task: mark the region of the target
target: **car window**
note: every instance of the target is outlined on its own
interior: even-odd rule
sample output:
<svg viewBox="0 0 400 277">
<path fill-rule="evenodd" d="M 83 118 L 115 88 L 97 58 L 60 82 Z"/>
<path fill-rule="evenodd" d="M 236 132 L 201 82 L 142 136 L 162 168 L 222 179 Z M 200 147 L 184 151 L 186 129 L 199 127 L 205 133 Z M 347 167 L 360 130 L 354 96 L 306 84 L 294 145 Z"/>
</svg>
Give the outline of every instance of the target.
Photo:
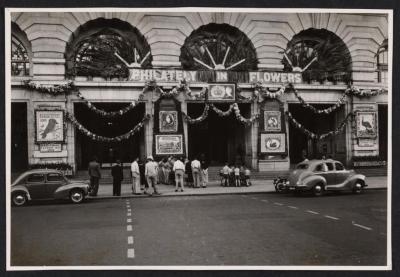
<svg viewBox="0 0 400 277">
<path fill-rule="evenodd" d="M 344 166 L 340 163 L 335 163 L 336 170 L 339 171 L 343 171 L 344 170 Z"/>
<path fill-rule="evenodd" d="M 296 169 L 306 169 L 310 166 L 307 164 L 301 164 L 297 165 Z"/>
<path fill-rule="evenodd" d="M 39 183 L 44 182 L 44 175 L 42 174 L 32 174 L 27 177 L 27 182 L 32 183 Z"/>
<path fill-rule="evenodd" d="M 50 173 L 48 174 L 47 175 L 47 181 L 50 182 L 58 182 L 63 181 L 63 176 L 61 174 L 57 173 Z"/>
<path fill-rule="evenodd" d="M 334 170 L 334 166 L 333 163 L 326 163 L 326 164 L 328 171 L 333 171 Z"/>
<path fill-rule="evenodd" d="M 319 164 L 316 166 L 314 171 L 318 172 L 322 172 L 327 171 L 325 164 L 321 163 L 322 164 Z"/>
</svg>

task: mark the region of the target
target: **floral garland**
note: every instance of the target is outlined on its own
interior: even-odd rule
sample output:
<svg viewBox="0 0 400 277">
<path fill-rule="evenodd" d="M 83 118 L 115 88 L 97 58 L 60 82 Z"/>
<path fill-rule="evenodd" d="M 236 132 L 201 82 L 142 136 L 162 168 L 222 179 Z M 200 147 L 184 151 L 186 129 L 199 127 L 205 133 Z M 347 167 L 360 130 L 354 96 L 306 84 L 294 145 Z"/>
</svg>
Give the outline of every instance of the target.
<svg viewBox="0 0 400 277">
<path fill-rule="evenodd" d="M 76 119 L 72 114 L 68 113 L 65 114 L 67 118 L 79 131 L 93 140 L 105 142 L 120 142 L 120 141 L 128 139 L 135 134 L 143 127 L 145 122 L 150 119 L 150 115 L 145 115 L 143 119 L 132 129 L 128 132 L 122 135 L 114 137 L 106 137 L 98 135 L 95 134 L 88 130 L 76 120 Z"/>
<path fill-rule="evenodd" d="M 277 99 L 284 94 L 286 90 L 286 87 L 287 86 L 283 85 L 279 88 L 272 90 L 270 88 L 262 86 L 262 83 L 260 82 L 256 82 L 258 83 L 255 83 L 251 86 L 254 88 L 254 92 L 253 99 L 259 98 L 258 97 L 259 95 L 264 98 L 273 99 Z"/>
<path fill-rule="evenodd" d="M 203 111 L 202 115 L 197 118 L 192 118 L 184 113 L 183 111 L 182 114 L 185 120 L 190 124 L 195 124 L 199 123 L 203 121 L 208 117 L 208 114 L 210 106 L 211 105 L 205 104 L 205 107 Z"/>
<path fill-rule="evenodd" d="M 252 116 L 248 119 L 245 118 L 241 115 L 239 107 L 237 103 L 234 103 L 233 105 L 233 109 L 235 113 L 236 119 L 240 121 L 242 123 L 247 125 L 251 124 L 255 121 L 260 117 L 260 114 L 256 114 Z"/>
<path fill-rule="evenodd" d="M 36 90 L 42 93 L 46 93 L 52 95 L 52 96 L 65 95 L 76 89 L 72 81 L 67 82 L 69 83 L 58 85 L 54 85 L 46 86 L 37 84 L 32 82 L 32 80 L 25 80 L 24 82 L 23 80 L 24 86 L 24 87 L 30 90 Z"/>
<path fill-rule="evenodd" d="M 350 86 L 350 87 L 346 89 L 345 93 L 347 94 L 351 94 L 358 97 L 370 97 L 374 96 L 387 92 L 387 89 L 383 88 L 378 89 L 374 90 L 368 89 L 360 89 L 354 86 Z"/>
<path fill-rule="evenodd" d="M 208 87 L 203 87 L 201 91 L 199 93 L 195 94 L 193 94 L 191 90 L 188 90 L 187 92 L 187 96 L 192 100 L 204 100 L 208 89 L 206 88 Z"/>
<path fill-rule="evenodd" d="M 218 116 L 223 117 L 229 116 L 233 110 L 235 104 L 231 104 L 228 109 L 227 111 L 223 111 L 217 108 L 214 104 L 210 104 L 210 105 L 214 112 L 216 112 Z"/>
<path fill-rule="evenodd" d="M 354 112 L 350 112 L 346 117 L 335 130 L 322 134 L 317 134 L 310 131 L 305 128 L 298 122 L 293 118 L 292 114 L 288 111 L 284 112 L 288 118 L 294 126 L 295 127 L 312 139 L 319 140 L 321 140 L 331 136 L 334 136 L 342 132 L 344 128 L 350 119 L 354 116 Z"/>
</svg>

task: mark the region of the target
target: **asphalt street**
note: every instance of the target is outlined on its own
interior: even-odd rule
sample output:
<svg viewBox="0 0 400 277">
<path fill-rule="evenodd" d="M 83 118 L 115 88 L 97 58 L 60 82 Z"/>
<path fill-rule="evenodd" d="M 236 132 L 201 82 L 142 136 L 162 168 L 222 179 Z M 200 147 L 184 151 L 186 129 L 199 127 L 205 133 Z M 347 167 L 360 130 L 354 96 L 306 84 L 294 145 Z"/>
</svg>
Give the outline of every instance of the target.
<svg viewBox="0 0 400 277">
<path fill-rule="evenodd" d="M 273 193 L 255 194 L 133 198 L 129 199 L 107 199 L 89 200 L 79 206 L 63 202 L 47 202 L 33 203 L 26 207 L 12 208 L 11 241 L 11 266 L 110 265 L 375 265 L 386 265 L 386 190 L 370 190 L 361 195 L 342 194 L 338 195 L 330 195 L 318 198 L 305 196 L 282 195 Z"/>
</svg>

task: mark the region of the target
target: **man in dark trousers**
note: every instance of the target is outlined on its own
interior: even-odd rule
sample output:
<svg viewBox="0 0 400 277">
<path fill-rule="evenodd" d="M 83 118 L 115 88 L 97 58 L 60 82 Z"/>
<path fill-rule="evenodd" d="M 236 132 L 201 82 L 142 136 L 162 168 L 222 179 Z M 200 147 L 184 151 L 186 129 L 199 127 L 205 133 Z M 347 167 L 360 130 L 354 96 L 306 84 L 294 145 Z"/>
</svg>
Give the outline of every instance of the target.
<svg viewBox="0 0 400 277">
<path fill-rule="evenodd" d="M 121 183 L 123 179 L 123 168 L 120 160 L 116 160 L 116 164 L 112 167 L 111 174 L 113 178 L 113 196 L 120 196 L 121 194 Z"/>
<path fill-rule="evenodd" d="M 101 178 L 100 165 L 97 160 L 97 158 L 95 155 L 92 160 L 89 164 L 88 169 L 88 173 L 90 177 L 90 196 L 97 196 L 99 185 L 99 179 Z"/>
</svg>

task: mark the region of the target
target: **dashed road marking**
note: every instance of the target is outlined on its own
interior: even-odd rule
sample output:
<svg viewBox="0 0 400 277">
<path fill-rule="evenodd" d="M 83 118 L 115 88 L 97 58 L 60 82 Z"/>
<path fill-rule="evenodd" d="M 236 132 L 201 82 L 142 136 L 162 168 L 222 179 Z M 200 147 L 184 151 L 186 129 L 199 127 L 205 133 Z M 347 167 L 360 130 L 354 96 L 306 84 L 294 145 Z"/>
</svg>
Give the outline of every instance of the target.
<svg viewBox="0 0 400 277">
<path fill-rule="evenodd" d="M 385 236 L 387 236 L 386 233 L 381 232 L 380 235 Z"/>
<path fill-rule="evenodd" d="M 305 211 L 312 214 L 318 214 L 320 213 L 310 210 Z"/>
<path fill-rule="evenodd" d="M 127 225 L 127 231 L 132 231 L 132 225 Z"/>
<path fill-rule="evenodd" d="M 264 202 L 270 202 L 268 200 L 264 199 L 260 201 Z"/>
<path fill-rule="evenodd" d="M 288 206 L 288 208 L 294 209 L 298 209 L 298 207 L 294 206 Z"/>
<path fill-rule="evenodd" d="M 132 219 L 131 218 L 127 218 L 127 223 L 131 223 L 132 221 Z"/>
<path fill-rule="evenodd" d="M 127 213 L 127 216 L 130 217 L 131 215 L 131 213 Z"/>
<path fill-rule="evenodd" d="M 253 200 L 257 200 L 257 198 L 256 197 L 252 197 Z"/>
<path fill-rule="evenodd" d="M 132 245 L 134 243 L 134 239 L 133 236 L 128 236 L 128 244 Z"/>
<path fill-rule="evenodd" d="M 339 220 L 339 218 L 327 215 L 326 215 L 323 217 L 335 220 Z"/>
<path fill-rule="evenodd" d="M 133 248 L 129 248 L 131 249 L 128 249 L 127 253 L 127 257 L 130 258 L 135 258 L 135 250 Z"/>
<path fill-rule="evenodd" d="M 283 204 L 278 202 L 274 202 L 275 205 L 283 206 Z"/>
<path fill-rule="evenodd" d="M 372 228 L 362 225 L 354 223 L 355 222 L 352 222 L 353 226 L 355 226 L 366 230 L 371 231 L 372 229 Z"/>
<path fill-rule="evenodd" d="M 126 210 L 129 212 L 131 212 L 131 209 L 129 208 Z"/>
</svg>

